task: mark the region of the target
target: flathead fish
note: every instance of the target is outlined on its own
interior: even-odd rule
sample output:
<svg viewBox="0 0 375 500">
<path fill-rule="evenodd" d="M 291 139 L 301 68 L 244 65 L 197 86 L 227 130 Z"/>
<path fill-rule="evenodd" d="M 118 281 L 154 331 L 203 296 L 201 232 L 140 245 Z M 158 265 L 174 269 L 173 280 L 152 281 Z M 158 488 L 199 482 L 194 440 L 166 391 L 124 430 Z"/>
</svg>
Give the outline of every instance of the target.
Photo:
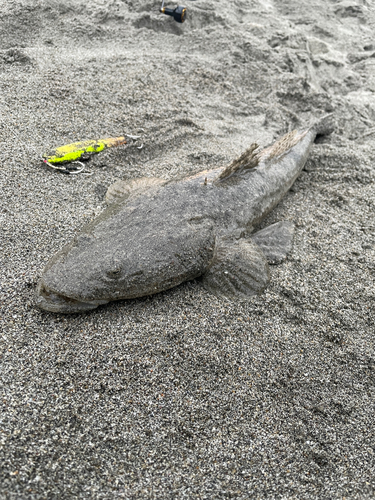
<svg viewBox="0 0 375 500">
<path fill-rule="evenodd" d="M 119 181 L 110 187 L 106 195 L 111 205 L 51 259 L 44 270 L 36 290 L 36 303 L 41 308 L 51 312 L 72 313 L 90 310 L 110 301 L 140 297 L 163 291 L 200 276 L 204 287 L 212 293 L 232 299 L 246 299 L 263 291 L 269 282 L 269 263 L 278 263 L 285 259 L 292 246 L 294 227 L 290 221 L 279 222 L 253 234 L 253 228 L 272 210 L 288 191 L 302 170 L 317 135 L 329 133 L 332 129 L 332 120 L 329 115 L 302 132 L 292 131 L 271 146 L 261 150 L 255 144 L 226 167 L 205 171 L 178 181 L 165 181 L 144 178 L 128 182 Z"/>
</svg>

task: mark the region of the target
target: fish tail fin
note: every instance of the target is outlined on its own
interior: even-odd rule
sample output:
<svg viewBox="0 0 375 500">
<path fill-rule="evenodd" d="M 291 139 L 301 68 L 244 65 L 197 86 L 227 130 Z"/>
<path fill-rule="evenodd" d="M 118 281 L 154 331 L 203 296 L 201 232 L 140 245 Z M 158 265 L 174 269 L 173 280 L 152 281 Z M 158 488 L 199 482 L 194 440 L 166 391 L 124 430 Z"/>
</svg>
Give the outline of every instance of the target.
<svg viewBox="0 0 375 500">
<path fill-rule="evenodd" d="M 322 136 L 331 134 L 336 127 L 336 125 L 333 112 L 324 116 L 316 122 L 309 129 L 315 131 L 316 135 Z"/>
</svg>

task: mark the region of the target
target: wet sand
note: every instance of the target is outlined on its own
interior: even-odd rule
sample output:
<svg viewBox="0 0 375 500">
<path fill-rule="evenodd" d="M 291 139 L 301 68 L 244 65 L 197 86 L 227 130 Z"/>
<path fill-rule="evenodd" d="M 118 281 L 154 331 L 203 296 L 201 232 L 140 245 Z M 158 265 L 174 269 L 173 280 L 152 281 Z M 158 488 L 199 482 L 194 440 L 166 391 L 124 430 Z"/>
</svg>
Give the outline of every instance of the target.
<svg viewBox="0 0 375 500">
<path fill-rule="evenodd" d="M 371 1 L 267 1 L 245 0 L 233 3 L 209 0 L 187 1 L 188 19 L 182 26 L 158 12 L 158 2 L 104 1 L 6 1 L 0 11 L 0 210 L 1 230 L 0 333 L 1 344 L 0 497 L 5 499 L 80 498 L 221 499 L 228 498 L 373 498 L 375 494 L 374 463 L 375 140 L 375 9 Z M 266 146 L 289 130 L 302 127 L 332 111 L 338 125 L 332 135 L 317 142 L 302 174 L 283 200 L 261 225 L 287 219 L 297 224 L 293 250 L 285 263 L 271 267 L 271 282 L 265 293 L 245 304 L 222 301 L 206 292 L 198 279 L 152 297 L 109 304 L 87 314 L 67 316 L 42 312 L 34 306 L 35 286 L 48 259 L 105 207 L 104 197 L 107 187 L 117 179 L 153 176 L 167 179 L 226 164 L 255 141 Z M 106 150 L 86 164 L 91 175 L 64 175 L 49 169 L 38 159 L 48 148 L 84 139 L 118 136 L 124 133 L 142 135 L 143 149 L 134 144 Z"/>
</svg>

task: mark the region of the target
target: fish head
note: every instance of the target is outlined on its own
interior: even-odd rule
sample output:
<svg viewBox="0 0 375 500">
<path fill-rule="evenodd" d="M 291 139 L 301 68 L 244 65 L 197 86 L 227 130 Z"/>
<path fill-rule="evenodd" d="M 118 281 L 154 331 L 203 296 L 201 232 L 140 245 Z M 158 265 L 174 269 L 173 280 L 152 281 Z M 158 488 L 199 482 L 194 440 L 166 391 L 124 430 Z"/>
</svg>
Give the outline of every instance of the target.
<svg viewBox="0 0 375 500">
<path fill-rule="evenodd" d="M 198 223 L 187 220 L 162 220 L 158 219 L 138 220 L 136 216 L 128 221 L 119 215 L 95 224 L 85 230 L 53 257 L 44 270 L 36 290 L 36 303 L 42 309 L 53 312 L 70 313 L 90 310 L 110 301 L 134 298 L 153 294 L 173 287 L 183 282 L 199 276 L 208 268 L 214 256 L 215 236 L 212 224 L 208 220 Z"/>
</svg>

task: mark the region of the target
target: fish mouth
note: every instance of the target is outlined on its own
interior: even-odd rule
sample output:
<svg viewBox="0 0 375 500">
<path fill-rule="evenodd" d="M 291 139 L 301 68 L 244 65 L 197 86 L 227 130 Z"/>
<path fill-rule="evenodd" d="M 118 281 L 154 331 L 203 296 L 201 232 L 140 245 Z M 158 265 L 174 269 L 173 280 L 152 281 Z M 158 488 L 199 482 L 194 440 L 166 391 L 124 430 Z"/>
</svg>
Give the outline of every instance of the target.
<svg viewBox="0 0 375 500">
<path fill-rule="evenodd" d="M 49 312 L 62 313 L 78 313 L 95 309 L 100 305 L 108 303 L 110 300 L 81 301 L 62 295 L 48 288 L 42 280 L 40 280 L 36 290 L 36 305 L 41 309 Z"/>
</svg>

